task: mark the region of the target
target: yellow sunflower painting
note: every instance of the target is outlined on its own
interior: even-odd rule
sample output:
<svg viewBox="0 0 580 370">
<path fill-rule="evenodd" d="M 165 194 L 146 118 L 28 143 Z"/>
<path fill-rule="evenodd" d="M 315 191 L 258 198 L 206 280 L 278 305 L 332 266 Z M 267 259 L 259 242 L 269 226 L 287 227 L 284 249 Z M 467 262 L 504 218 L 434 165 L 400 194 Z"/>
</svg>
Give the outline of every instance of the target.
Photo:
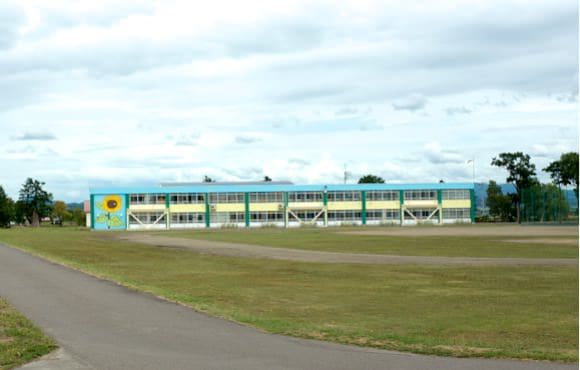
<svg viewBox="0 0 580 370">
<path fill-rule="evenodd" d="M 103 205 L 105 211 L 110 212 L 116 212 L 121 209 L 121 203 L 122 205 L 121 197 L 118 195 L 109 195 L 104 198 Z"/>
</svg>

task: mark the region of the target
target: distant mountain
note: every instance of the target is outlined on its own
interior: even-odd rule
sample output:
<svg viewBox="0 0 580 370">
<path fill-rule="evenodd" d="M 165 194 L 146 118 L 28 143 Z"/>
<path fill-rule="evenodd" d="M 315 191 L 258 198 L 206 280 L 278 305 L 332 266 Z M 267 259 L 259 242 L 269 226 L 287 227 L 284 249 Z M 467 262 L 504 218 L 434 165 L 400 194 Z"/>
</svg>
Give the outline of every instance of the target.
<svg viewBox="0 0 580 370">
<path fill-rule="evenodd" d="M 69 209 L 83 209 L 83 202 L 77 203 L 71 202 L 73 203 L 67 203 L 68 210 Z"/>
</svg>

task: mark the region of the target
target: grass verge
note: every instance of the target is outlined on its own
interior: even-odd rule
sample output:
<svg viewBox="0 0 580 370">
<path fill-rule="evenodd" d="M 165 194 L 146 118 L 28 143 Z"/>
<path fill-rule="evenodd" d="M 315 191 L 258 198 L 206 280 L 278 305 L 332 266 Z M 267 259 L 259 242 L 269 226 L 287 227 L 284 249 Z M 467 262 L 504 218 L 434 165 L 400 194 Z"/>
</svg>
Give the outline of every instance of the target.
<svg viewBox="0 0 580 370">
<path fill-rule="evenodd" d="M 322 264 L 221 257 L 118 241 L 110 234 L 64 229 L 24 229 L 0 230 L 0 240 L 31 252 L 134 288 L 186 304 L 198 310 L 253 326 L 269 332 L 388 349 L 438 355 L 512 358 L 574 362 L 578 361 L 578 267 L 519 266 L 499 267 L 416 266 Z"/>
<path fill-rule="evenodd" d="M 43 334 L 41 330 L 36 327 L 5 300 L 0 297 L 0 369 L 11 369 L 21 365 L 48 353 L 57 347 L 56 343 L 50 338 Z"/>
</svg>

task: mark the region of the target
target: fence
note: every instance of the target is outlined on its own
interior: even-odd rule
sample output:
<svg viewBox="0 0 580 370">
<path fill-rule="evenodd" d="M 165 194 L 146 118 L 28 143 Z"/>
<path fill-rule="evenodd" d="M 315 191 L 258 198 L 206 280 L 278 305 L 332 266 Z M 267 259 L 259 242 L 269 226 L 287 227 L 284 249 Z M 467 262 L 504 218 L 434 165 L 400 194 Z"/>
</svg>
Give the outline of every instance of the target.
<svg viewBox="0 0 580 370">
<path fill-rule="evenodd" d="M 522 222 L 536 223 L 571 222 L 578 222 L 578 209 L 576 197 L 571 192 L 559 189 L 557 186 L 551 184 L 545 185 L 541 185 L 526 189 L 521 190 L 520 214 Z M 570 196 L 570 192 L 574 198 L 571 202 Z"/>
</svg>

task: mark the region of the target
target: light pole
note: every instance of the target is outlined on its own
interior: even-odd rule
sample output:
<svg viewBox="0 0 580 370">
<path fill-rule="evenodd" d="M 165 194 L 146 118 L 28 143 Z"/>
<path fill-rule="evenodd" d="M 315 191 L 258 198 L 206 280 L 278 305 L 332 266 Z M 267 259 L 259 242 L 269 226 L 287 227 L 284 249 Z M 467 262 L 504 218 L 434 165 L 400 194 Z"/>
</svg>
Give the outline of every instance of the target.
<svg viewBox="0 0 580 370">
<path fill-rule="evenodd" d="M 475 160 L 473 159 L 469 159 L 471 160 L 467 160 L 466 163 L 467 164 L 471 163 L 472 165 L 472 180 L 475 185 Z"/>
</svg>

